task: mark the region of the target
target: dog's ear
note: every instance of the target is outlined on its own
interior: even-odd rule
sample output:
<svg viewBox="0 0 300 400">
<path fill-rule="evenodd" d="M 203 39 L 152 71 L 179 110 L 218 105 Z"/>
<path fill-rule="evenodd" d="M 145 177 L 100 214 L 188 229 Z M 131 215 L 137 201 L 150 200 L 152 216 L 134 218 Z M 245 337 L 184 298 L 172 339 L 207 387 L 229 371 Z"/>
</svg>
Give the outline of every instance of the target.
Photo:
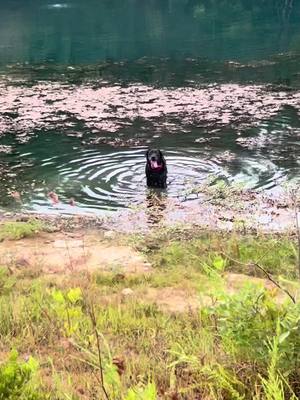
<svg viewBox="0 0 300 400">
<path fill-rule="evenodd" d="M 147 150 L 145 154 L 145 157 L 148 158 L 149 152 L 149 150 Z"/>
<path fill-rule="evenodd" d="M 162 161 L 165 163 L 165 159 L 163 154 L 161 150 L 159 150 L 159 153 Z"/>
</svg>

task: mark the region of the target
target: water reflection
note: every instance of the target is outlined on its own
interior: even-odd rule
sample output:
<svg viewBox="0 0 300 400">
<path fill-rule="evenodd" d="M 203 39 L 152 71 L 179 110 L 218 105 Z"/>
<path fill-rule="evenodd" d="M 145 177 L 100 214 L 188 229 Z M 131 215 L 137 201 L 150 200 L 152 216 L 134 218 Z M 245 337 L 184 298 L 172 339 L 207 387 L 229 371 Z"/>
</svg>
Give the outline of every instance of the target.
<svg viewBox="0 0 300 400">
<path fill-rule="evenodd" d="M 163 220 L 164 216 L 164 212 L 166 208 L 167 202 L 167 195 L 165 191 L 158 189 L 148 189 L 146 195 L 146 213 L 147 223 L 150 225 L 157 225 Z"/>
<path fill-rule="evenodd" d="M 197 57 L 217 59 L 239 59 L 247 60 L 260 59 L 278 52 L 299 50 L 299 33 L 300 3 L 290 0 L 271 0 L 267 1 L 255 0 L 218 1 L 206 0 L 153 0 L 145 1 L 129 0 L 91 1 L 73 0 L 66 2 L 50 2 L 46 0 L 36 1 L 2 0 L 0 16 L 0 58 L 2 63 L 21 62 L 33 63 L 51 61 L 62 63 L 83 63 L 107 60 L 132 60 L 144 57 L 167 57 L 178 60 L 188 57 Z"/>
</svg>

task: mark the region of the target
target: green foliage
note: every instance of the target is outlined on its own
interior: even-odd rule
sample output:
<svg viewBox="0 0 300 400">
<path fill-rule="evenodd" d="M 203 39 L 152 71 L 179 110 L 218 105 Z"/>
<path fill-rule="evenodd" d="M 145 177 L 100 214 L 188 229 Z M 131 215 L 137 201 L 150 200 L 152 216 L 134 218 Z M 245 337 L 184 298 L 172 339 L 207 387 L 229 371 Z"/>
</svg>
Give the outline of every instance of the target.
<svg viewBox="0 0 300 400">
<path fill-rule="evenodd" d="M 0 225 L 0 241 L 5 239 L 14 240 L 18 240 L 27 237 L 33 236 L 39 232 L 43 229 L 43 225 L 40 221 L 32 220 L 27 222 L 5 222 Z"/>
<path fill-rule="evenodd" d="M 218 278 L 219 274 L 223 272 L 224 272 L 225 268 L 227 264 L 226 259 L 225 260 L 222 256 L 216 255 L 215 255 L 207 262 L 209 263 L 205 262 L 202 264 L 203 272 L 204 272 L 209 276 L 213 277 Z"/>
<path fill-rule="evenodd" d="M 0 295 L 5 295 L 11 292 L 12 289 L 16 282 L 16 281 L 15 277 L 9 275 L 8 270 L 7 268 L 3 267 L 0 266 Z"/>
<path fill-rule="evenodd" d="M 206 376 L 206 377 L 210 382 L 210 388 L 214 396 L 218 398 L 222 396 L 225 392 L 230 399 L 235 400 L 241 400 L 245 399 L 244 390 L 245 392 L 245 385 L 243 385 L 231 371 L 227 370 L 221 365 L 217 364 L 212 367 L 207 367 L 203 368 L 203 372 Z"/>
<path fill-rule="evenodd" d="M 269 356 L 270 361 L 268 369 L 266 378 L 261 377 L 261 379 L 266 400 L 285 400 L 286 397 L 285 394 L 288 390 L 290 393 L 289 399 L 296 400 L 296 396 L 290 388 L 280 371 L 280 361 L 282 354 L 280 350 L 280 344 L 286 339 L 287 335 L 281 333 L 280 321 L 278 319 L 277 323 L 276 334 L 273 338 L 268 340 L 268 344 Z"/>
<path fill-rule="evenodd" d="M 0 268 L 0 341 L 3 348 L 17 348 L 21 354 L 27 354 L 36 349 L 43 373 L 51 383 L 48 396 L 39 394 L 43 392 L 38 383 L 35 369 L 22 387 L 28 397 L 11 397 L 11 399 L 55 399 L 104 398 L 100 383 L 99 351 L 96 331 L 100 340 L 104 385 L 112 400 L 167 399 L 174 397 L 183 400 L 202 398 L 210 400 L 237 399 L 273 400 L 295 399 L 299 392 L 296 382 L 300 381 L 300 303 L 276 297 L 276 292 L 254 282 L 238 288 L 227 286 L 228 273 L 240 266 L 233 261 L 243 259 L 246 264 L 255 256 L 261 257 L 270 242 L 281 248 L 289 262 L 290 250 L 286 239 L 240 237 L 212 234 L 202 234 L 187 240 L 169 240 L 150 252 L 150 260 L 154 262 L 154 272 L 148 275 L 101 273 L 89 275 L 84 282 L 81 275 L 64 276 L 64 281 L 50 277 L 30 280 Z M 204 303 L 198 311 L 194 306 L 186 312 L 167 312 L 148 297 L 153 291 L 163 304 L 165 293 L 170 293 L 170 299 L 174 288 L 176 301 L 185 301 L 185 293 L 199 294 Z M 270 268 L 276 270 L 277 255 L 267 258 Z M 127 287 L 133 287 L 133 296 L 124 297 L 120 292 Z M 91 319 L 89 303 L 93 299 L 96 329 Z M 298 290 L 299 284 L 293 282 L 293 294 Z M 291 285 L 290 281 L 281 279 L 282 284 Z M 35 395 L 41 397 L 30 397 L 33 386 Z M 82 280 L 83 289 L 77 286 Z M 29 364 L 15 361 L 17 365 Z M 252 279 L 244 276 L 244 281 Z"/>
<path fill-rule="evenodd" d="M 250 270 L 246 268 L 246 264 L 257 262 L 262 264 L 268 271 L 276 275 L 283 274 L 284 276 L 296 278 L 296 271 L 295 267 L 297 260 L 294 248 L 294 241 L 287 237 L 281 237 L 281 238 L 262 235 L 258 237 L 250 236 L 240 236 L 232 235 L 210 234 L 202 234 L 190 240 L 171 240 L 161 244 L 159 249 L 150 253 L 150 260 L 154 265 L 158 267 L 171 269 L 175 267 L 191 268 L 205 273 L 215 271 L 221 272 L 225 271 L 243 272 L 251 275 L 257 272 L 253 268 Z"/>
<path fill-rule="evenodd" d="M 286 276 L 295 277 L 295 273 L 296 257 L 294 249 L 294 242 L 289 238 L 282 237 L 280 238 L 264 236 L 257 238 L 250 236 L 248 236 L 238 242 L 238 250 L 237 248 L 239 260 L 243 263 L 256 262 L 262 263 L 266 269 L 274 274 L 283 274 Z M 232 239 L 230 243 L 233 248 L 234 245 L 234 239 Z"/>
<path fill-rule="evenodd" d="M 0 400 L 38 400 L 47 399 L 46 395 L 40 394 L 38 390 L 38 387 L 35 381 L 35 377 L 38 367 L 37 361 L 31 357 L 27 362 L 18 361 L 18 354 L 16 351 L 12 351 L 8 360 L 0 366 Z"/>
<path fill-rule="evenodd" d="M 145 386 L 137 386 L 133 388 L 130 388 L 127 394 L 124 399 L 125 400 L 155 400 L 159 397 L 157 397 L 157 392 L 155 384 L 150 382 Z"/>
<path fill-rule="evenodd" d="M 71 288 L 65 293 L 59 290 L 53 289 L 51 293 L 52 298 L 51 307 L 58 319 L 62 324 L 67 336 L 70 336 L 75 333 L 79 330 L 80 324 L 83 318 L 82 305 L 82 293 L 80 288 Z"/>
<path fill-rule="evenodd" d="M 47 329 L 47 321 L 45 319 L 40 305 L 45 303 L 44 294 L 39 286 L 32 285 L 29 292 L 30 296 L 26 293 L 20 293 L 14 285 L 14 291 L 4 294 L 0 298 L 0 338 L 2 342 L 11 340 L 15 336 L 22 340 L 28 333 L 30 326 L 34 326 L 41 336 L 44 336 L 45 332 Z"/>
<path fill-rule="evenodd" d="M 172 242 L 168 245 L 162 248 L 158 254 L 154 255 L 154 261 L 157 266 L 170 269 L 181 266 L 186 268 L 192 267 L 200 272 L 206 273 L 210 273 L 214 271 L 223 272 L 225 269 L 227 262 L 223 257 L 213 250 L 209 253 L 204 251 L 209 247 L 209 244 L 201 240 L 197 240 L 189 242 L 180 242 L 178 241 Z"/>
<path fill-rule="evenodd" d="M 220 297 L 217 305 L 202 311 L 218 319 L 218 327 L 222 340 L 227 351 L 232 352 L 237 356 L 244 360 L 259 360 L 263 362 L 267 359 L 268 350 L 266 346 L 266 337 L 272 337 L 276 327 L 276 321 L 280 314 L 280 308 L 277 307 L 273 300 L 265 289 L 256 285 L 248 285 L 234 295 L 223 293 Z"/>
</svg>

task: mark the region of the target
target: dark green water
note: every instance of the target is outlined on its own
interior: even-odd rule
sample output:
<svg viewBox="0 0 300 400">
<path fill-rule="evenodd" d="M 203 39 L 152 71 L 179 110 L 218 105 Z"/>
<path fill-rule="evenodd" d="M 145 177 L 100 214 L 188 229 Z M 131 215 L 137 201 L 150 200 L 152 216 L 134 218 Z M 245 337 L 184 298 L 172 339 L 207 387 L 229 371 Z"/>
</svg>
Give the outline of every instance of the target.
<svg viewBox="0 0 300 400">
<path fill-rule="evenodd" d="M 300 3 L 292 0 L 243 0 L 238 1 L 188 0 L 118 0 L 68 1 L 64 2 L 7 0 L 0 4 L 0 207 L 4 209 L 16 208 L 44 212 L 82 213 L 114 210 L 143 203 L 147 192 L 144 179 L 144 151 L 149 146 L 157 146 L 165 151 L 169 167 L 168 197 L 177 199 L 209 179 L 220 178 L 231 184 L 237 184 L 278 194 L 287 182 L 299 182 L 300 138 Z M 59 195 L 60 203 L 54 207 L 46 195 L 53 190 Z M 9 194 L 15 191 L 21 192 L 22 204 Z M 70 197 L 77 205 L 69 205 Z"/>
<path fill-rule="evenodd" d="M 274 54 L 289 51 L 298 51 L 300 47 L 299 22 L 300 14 L 300 2 L 289 0 L 270 0 L 266 1 L 256 0 L 141 0 L 74 0 L 62 2 L 39 0 L 1 0 L 0 28 L 1 38 L 0 53 L 1 63 L 29 62 L 36 63 L 50 61 L 67 64 L 90 63 L 108 60 L 118 61 L 123 60 L 135 60 L 142 57 L 174 58 L 181 60 L 186 57 L 198 57 L 216 60 L 248 60 L 263 59 Z"/>
</svg>

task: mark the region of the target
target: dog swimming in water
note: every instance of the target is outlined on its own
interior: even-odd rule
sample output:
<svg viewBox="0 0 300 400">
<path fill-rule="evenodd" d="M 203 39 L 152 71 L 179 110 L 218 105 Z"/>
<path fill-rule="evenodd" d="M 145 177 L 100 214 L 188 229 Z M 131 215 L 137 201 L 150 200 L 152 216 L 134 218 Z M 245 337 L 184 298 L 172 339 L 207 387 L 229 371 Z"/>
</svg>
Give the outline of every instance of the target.
<svg viewBox="0 0 300 400">
<path fill-rule="evenodd" d="M 146 153 L 146 170 L 145 168 L 147 183 L 147 187 L 166 188 L 167 186 L 167 168 L 165 159 L 162 152 L 158 149 L 149 149 Z"/>
</svg>

